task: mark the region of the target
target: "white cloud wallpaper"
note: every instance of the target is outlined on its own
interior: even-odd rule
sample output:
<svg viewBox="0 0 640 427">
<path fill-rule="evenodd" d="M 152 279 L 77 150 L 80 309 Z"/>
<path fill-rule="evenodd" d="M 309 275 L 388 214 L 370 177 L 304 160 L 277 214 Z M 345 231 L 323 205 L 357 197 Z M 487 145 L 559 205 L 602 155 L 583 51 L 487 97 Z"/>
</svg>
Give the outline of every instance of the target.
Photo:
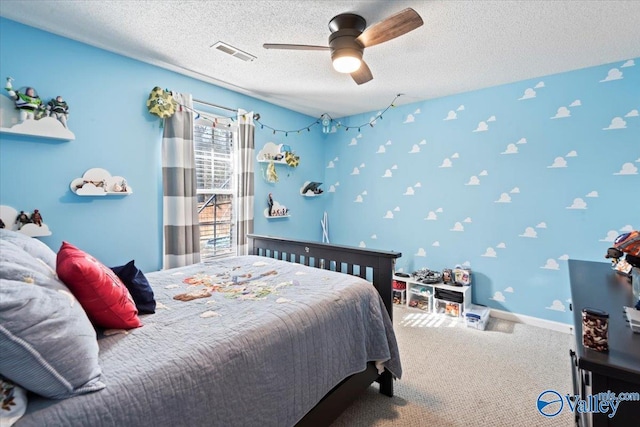
<svg viewBox="0 0 640 427">
<path fill-rule="evenodd" d="M 332 243 L 403 252 L 396 268 L 410 272 L 423 267 L 440 269 L 466 263 L 473 271 L 473 302 L 497 309 L 571 324 L 568 259 L 608 262 L 604 256 L 613 239 L 626 230 L 640 228 L 640 65 L 637 58 L 580 70 L 392 108 L 371 128 L 358 132 L 339 132 L 326 137 L 325 160 L 325 183 L 337 183 L 324 200 L 331 224 L 330 235 Z M 369 121 L 372 113 L 340 119 L 345 126 Z"/>
</svg>

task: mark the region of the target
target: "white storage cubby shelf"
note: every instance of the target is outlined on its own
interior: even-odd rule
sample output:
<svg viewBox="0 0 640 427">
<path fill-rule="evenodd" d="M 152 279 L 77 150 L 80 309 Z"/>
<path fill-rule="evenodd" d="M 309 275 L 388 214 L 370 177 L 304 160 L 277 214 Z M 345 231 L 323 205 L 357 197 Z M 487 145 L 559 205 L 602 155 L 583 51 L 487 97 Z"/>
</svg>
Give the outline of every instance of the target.
<svg viewBox="0 0 640 427">
<path fill-rule="evenodd" d="M 454 317 L 463 317 L 465 312 L 471 309 L 471 286 L 458 286 L 441 283 L 427 284 L 418 281 L 411 277 L 404 277 L 393 275 L 393 281 L 405 284 L 405 289 L 393 289 L 393 302 L 397 305 L 410 308 L 422 310 L 429 313 L 436 313 L 448 315 Z"/>
<path fill-rule="evenodd" d="M 118 176 L 112 176 L 107 170 L 100 168 L 93 168 L 86 171 L 82 177 L 74 179 L 70 184 L 70 188 L 72 192 L 79 196 L 124 196 L 132 194 L 133 190 L 128 184 L 125 178 Z"/>
</svg>

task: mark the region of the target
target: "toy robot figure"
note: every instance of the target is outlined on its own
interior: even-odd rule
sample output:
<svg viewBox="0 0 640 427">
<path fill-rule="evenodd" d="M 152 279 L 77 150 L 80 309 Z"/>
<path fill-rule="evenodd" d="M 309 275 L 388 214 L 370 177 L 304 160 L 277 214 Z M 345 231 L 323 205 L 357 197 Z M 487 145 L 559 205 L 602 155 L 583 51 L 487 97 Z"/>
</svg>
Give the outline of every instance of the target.
<svg viewBox="0 0 640 427">
<path fill-rule="evenodd" d="M 46 108 L 49 116 L 58 119 L 66 129 L 69 110 L 68 106 L 61 96 L 57 96 L 55 99 L 51 99 L 48 103 Z"/>
<path fill-rule="evenodd" d="M 24 121 L 28 119 L 36 119 L 36 113 L 40 108 L 42 102 L 34 88 L 30 87 L 24 88 L 24 94 L 19 91 L 14 91 L 11 82 L 12 78 L 8 76 L 5 88 L 8 92 L 10 97 L 14 100 L 16 107 L 20 112 L 20 120 Z"/>
<path fill-rule="evenodd" d="M 35 209 L 31 216 L 31 222 L 41 227 L 43 219 L 38 209 Z"/>
<path fill-rule="evenodd" d="M 16 224 L 19 224 L 17 229 L 21 229 L 24 225 L 29 223 L 31 222 L 28 216 L 24 211 L 20 211 L 20 212 L 15 221 Z"/>
</svg>

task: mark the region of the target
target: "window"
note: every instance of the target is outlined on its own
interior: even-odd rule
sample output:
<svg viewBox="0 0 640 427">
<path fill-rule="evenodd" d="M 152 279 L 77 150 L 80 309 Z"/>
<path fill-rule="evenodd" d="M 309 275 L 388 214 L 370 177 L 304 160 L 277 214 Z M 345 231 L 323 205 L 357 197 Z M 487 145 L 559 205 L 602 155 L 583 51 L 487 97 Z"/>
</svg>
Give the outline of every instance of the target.
<svg viewBox="0 0 640 427">
<path fill-rule="evenodd" d="M 234 220 L 235 179 L 233 175 L 234 157 L 234 134 L 232 129 L 219 124 L 214 127 L 211 120 L 199 118 L 194 121 L 194 146 L 196 166 L 197 196 L 200 231 L 200 246 L 202 259 L 236 254 L 234 234 L 235 227 Z"/>
</svg>

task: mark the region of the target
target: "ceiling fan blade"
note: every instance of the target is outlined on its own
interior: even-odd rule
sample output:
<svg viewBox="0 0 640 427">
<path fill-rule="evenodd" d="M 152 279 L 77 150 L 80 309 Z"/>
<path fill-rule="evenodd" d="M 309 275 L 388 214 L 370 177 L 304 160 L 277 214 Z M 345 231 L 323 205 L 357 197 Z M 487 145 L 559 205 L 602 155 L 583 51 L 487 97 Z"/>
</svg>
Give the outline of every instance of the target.
<svg viewBox="0 0 640 427">
<path fill-rule="evenodd" d="M 363 61 L 362 61 L 359 69 L 354 72 L 350 74 L 354 81 L 359 85 L 363 84 L 373 79 L 373 76 L 367 64 Z"/>
<path fill-rule="evenodd" d="M 407 8 L 379 22 L 374 24 L 365 30 L 357 39 L 364 47 L 370 47 L 388 41 L 405 34 L 423 25 L 423 21 L 419 14 L 412 8 Z"/>
<path fill-rule="evenodd" d="M 274 44 L 266 43 L 262 45 L 266 49 L 275 49 L 298 50 L 328 50 L 331 49 L 327 46 L 308 45 L 290 44 Z"/>
</svg>

